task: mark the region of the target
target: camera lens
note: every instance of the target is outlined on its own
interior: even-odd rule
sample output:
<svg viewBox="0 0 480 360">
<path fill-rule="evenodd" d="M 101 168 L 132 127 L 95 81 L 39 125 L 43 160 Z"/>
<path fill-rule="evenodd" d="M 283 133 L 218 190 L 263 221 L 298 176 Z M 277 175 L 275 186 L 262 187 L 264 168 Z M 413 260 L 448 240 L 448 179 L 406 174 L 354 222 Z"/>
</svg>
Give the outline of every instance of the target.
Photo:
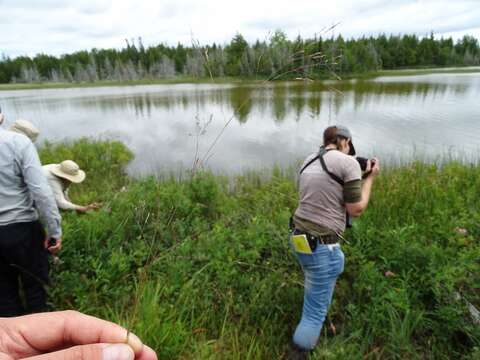
<svg viewBox="0 0 480 360">
<path fill-rule="evenodd" d="M 359 164 L 362 171 L 365 171 L 367 167 L 368 161 L 368 159 L 366 158 L 360 157 L 356 157 L 356 159 Z"/>
</svg>

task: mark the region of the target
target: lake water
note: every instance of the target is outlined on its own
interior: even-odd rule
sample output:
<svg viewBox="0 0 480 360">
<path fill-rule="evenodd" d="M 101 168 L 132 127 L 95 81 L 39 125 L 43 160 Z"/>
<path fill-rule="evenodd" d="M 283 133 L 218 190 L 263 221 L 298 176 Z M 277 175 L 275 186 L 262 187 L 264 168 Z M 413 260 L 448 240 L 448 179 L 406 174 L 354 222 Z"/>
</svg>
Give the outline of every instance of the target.
<svg viewBox="0 0 480 360">
<path fill-rule="evenodd" d="M 352 130 L 357 153 L 368 157 L 376 156 L 388 162 L 403 161 L 420 158 L 432 161 L 450 156 L 469 161 L 478 159 L 480 147 L 480 73 L 456 74 L 443 73 L 426 75 L 376 78 L 372 80 L 335 82 L 300 82 L 153 85 L 34 90 L 0 91 L 0 103 L 9 123 L 20 117 L 31 121 L 41 130 L 40 143 L 46 139 L 53 141 L 69 140 L 85 136 L 121 140 L 133 150 L 135 157 L 128 170 L 133 175 L 155 174 L 159 172 L 191 168 L 196 158 L 202 159 L 203 165 L 221 173 L 234 173 L 249 169 L 270 168 L 275 165 L 287 167 L 318 149 L 324 128 L 329 125 L 344 124 Z"/>
</svg>

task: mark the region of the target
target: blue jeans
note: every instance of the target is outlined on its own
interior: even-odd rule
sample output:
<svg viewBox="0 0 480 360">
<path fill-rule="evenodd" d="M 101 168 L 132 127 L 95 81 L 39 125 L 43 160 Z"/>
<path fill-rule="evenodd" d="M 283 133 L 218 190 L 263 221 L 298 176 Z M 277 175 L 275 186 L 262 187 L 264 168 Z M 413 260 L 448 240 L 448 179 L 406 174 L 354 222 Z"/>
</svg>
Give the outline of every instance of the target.
<svg viewBox="0 0 480 360">
<path fill-rule="evenodd" d="M 318 340 L 322 326 L 332 299 L 334 289 L 337 277 L 343 272 L 344 266 L 344 255 L 339 245 L 321 245 L 320 243 L 312 254 L 307 254 L 296 252 L 295 253 L 302 267 L 305 279 L 303 311 L 301 320 L 296 329 L 293 338 L 293 342 L 299 347 L 306 350 L 310 350 L 314 348 Z"/>
</svg>

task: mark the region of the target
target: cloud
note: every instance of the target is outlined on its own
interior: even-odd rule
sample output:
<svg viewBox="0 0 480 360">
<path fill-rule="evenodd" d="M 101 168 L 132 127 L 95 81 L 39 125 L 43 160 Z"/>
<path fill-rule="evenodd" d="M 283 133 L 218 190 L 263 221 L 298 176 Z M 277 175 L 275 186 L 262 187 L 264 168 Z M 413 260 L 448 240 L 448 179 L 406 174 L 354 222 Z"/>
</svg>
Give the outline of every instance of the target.
<svg viewBox="0 0 480 360">
<path fill-rule="evenodd" d="M 78 6 L 77 9 L 80 13 L 88 15 L 101 14 L 105 13 L 109 11 L 113 5 L 113 1 L 111 0 L 97 0 L 93 1 L 84 1 L 72 3 L 76 5 L 73 6 Z"/>
<path fill-rule="evenodd" d="M 314 0 L 298 0 L 294 2 L 283 0 L 244 0 L 240 2 L 231 2 L 220 0 L 197 1 L 191 0 L 79 0 L 75 1 L 55 0 L 0 0 L 0 51 L 10 56 L 43 52 L 57 55 L 83 49 L 123 47 L 125 39 L 141 37 L 146 45 L 162 43 L 174 45 L 179 42 L 189 45 L 193 37 L 203 44 L 215 42 L 225 44 L 239 31 L 248 41 L 263 40 L 276 29 L 284 30 L 291 39 L 297 36 L 309 37 L 319 33 L 335 23 L 340 22 L 339 26 L 325 36 L 341 34 L 347 38 L 381 33 L 392 34 L 414 33 L 420 36 L 428 35 L 431 31 L 439 35 L 461 37 L 466 33 L 478 34 L 480 27 L 480 8 L 477 1 L 459 0 L 454 2 L 443 0 L 338 0 L 334 3 Z"/>
<path fill-rule="evenodd" d="M 2 0 L 0 4 L 3 8 L 13 10 L 11 9 L 34 10 L 46 11 L 49 9 L 56 8 L 69 7 L 69 3 L 63 0 L 44 0 L 40 1 L 32 0 Z"/>
<path fill-rule="evenodd" d="M 298 27 L 299 23 L 298 21 L 293 19 L 287 18 L 283 18 L 279 19 L 260 19 L 247 23 L 246 22 L 246 27 L 256 29 L 263 31 L 274 31 L 278 29 L 283 30 L 281 31 L 286 31 L 294 27 Z"/>
</svg>

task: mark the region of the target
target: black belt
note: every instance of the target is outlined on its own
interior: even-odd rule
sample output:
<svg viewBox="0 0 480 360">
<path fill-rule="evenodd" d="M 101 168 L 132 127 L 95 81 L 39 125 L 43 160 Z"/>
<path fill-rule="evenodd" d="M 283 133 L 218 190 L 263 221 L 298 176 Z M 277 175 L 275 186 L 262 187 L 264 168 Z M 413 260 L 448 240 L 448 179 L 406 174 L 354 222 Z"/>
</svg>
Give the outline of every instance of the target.
<svg viewBox="0 0 480 360">
<path fill-rule="evenodd" d="M 331 234 L 319 236 L 315 236 L 313 235 L 297 229 L 293 230 L 293 235 L 305 235 L 309 244 L 310 248 L 312 252 L 315 250 L 318 244 L 328 245 L 330 244 L 334 244 L 338 243 L 338 235 L 334 234 Z"/>
</svg>

